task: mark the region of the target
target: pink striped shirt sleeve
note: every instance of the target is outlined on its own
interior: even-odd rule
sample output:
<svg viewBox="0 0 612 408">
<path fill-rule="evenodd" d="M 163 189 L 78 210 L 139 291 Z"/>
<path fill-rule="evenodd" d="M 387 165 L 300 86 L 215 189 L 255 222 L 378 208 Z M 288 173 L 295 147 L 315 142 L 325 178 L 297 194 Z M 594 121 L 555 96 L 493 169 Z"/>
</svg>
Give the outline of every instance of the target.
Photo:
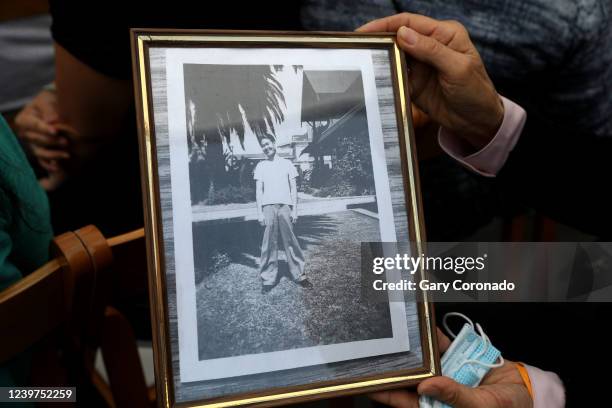
<svg viewBox="0 0 612 408">
<path fill-rule="evenodd" d="M 491 141 L 479 151 L 474 152 L 474 148 L 465 140 L 441 128 L 438 134 L 438 140 L 441 147 L 444 151 L 467 168 L 477 173 L 487 177 L 495 177 L 498 172 L 503 166 L 507 159 L 509 154 L 517 142 L 523 129 L 526 119 L 526 112 L 521 106 L 502 96 L 501 97 L 504 107 L 504 117 L 501 125 L 497 133 Z"/>
</svg>

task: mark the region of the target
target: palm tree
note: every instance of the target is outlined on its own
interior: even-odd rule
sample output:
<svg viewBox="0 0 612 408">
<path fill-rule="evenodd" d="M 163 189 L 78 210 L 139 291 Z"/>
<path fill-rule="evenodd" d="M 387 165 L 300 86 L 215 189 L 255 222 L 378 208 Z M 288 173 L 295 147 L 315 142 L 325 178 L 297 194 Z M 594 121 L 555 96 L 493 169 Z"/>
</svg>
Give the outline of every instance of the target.
<svg viewBox="0 0 612 408">
<path fill-rule="evenodd" d="M 217 65 L 185 64 L 184 69 L 186 103 L 188 107 L 192 102 L 195 106 L 195 117 L 187 117 L 193 124 L 193 132 L 189 139 L 189 152 L 192 159 L 205 161 L 208 175 L 208 196 L 214 195 L 215 183 L 219 181 L 224 171 L 223 144 L 230 145 L 230 137 L 233 131 L 237 134 L 240 143 L 244 148 L 245 120 L 259 140 L 267 132 L 275 134 L 275 123 L 280 123 L 284 118 L 280 103 L 285 104 L 282 84 L 276 79 L 274 66 L 266 65 Z M 199 149 L 202 154 L 193 154 L 194 149 Z"/>
</svg>

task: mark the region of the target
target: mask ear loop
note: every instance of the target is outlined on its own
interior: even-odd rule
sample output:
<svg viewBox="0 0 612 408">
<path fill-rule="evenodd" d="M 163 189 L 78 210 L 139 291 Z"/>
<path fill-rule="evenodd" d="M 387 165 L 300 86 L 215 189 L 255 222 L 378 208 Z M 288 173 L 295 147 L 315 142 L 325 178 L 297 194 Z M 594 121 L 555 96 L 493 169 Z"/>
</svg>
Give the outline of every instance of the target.
<svg viewBox="0 0 612 408">
<path fill-rule="evenodd" d="M 488 344 L 492 344 L 489 338 L 486 334 L 478 322 L 476 325 L 468 317 L 461 313 L 457 312 L 448 312 L 443 318 L 443 326 L 447 332 L 452 338 L 456 338 L 456 334 L 449 329 L 447 321 L 449 317 L 454 316 L 460 317 L 467 321 L 473 328 L 475 326 L 484 342 L 482 350 L 478 355 L 477 358 L 481 357 L 486 351 L 488 347 Z M 500 354 L 499 358 L 499 362 L 490 364 L 482 362 L 478 360 L 472 359 L 467 360 L 462 363 L 459 368 L 468 363 L 475 364 L 485 367 L 492 368 L 502 367 L 505 363 L 504 359 Z"/>
<path fill-rule="evenodd" d="M 448 326 L 447 321 L 449 317 L 454 316 L 460 317 L 467 321 L 474 328 L 474 324 L 471 319 L 470 319 L 465 315 L 461 313 L 457 312 L 449 312 L 444 315 L 442 325 L 443 323 L 443 326 L 446 331 L 453 339 L 457 337 L 457 336 L 453 331 L 452 332 Z"/>
<path fill-rule="evenodd" d="M 484 332 L 480 324 L 476 322 L 476 329 L 479 333 L 480 337 L 481 337 L 483 342 L 482 346 L 482 350 L 476 356 L 474 360 L 476 360 L 485 354 L 486 351 L 489 344 L 491 344 L 490 340 L 486 334 Z"/>
<path fill-rule="evenodd" d="M 499 358 L 499 362 L 490 364 L 482 362 L 476 359 L 470 359 L 463 362 L 462 365 L 469 363 L 476 364 L 485 367 L 491 368 L 495 368 L 503 366 L 505 362 L 504 358 L 500 354 Z M 484 332 L 482 328 L 477 322 L 476 327 L 484 343 L 481 352 L 475 358 L 479 358 L 485 353 L 487 349 L 489 344 L 492 344 L 488 336 Z"/>
</svg>

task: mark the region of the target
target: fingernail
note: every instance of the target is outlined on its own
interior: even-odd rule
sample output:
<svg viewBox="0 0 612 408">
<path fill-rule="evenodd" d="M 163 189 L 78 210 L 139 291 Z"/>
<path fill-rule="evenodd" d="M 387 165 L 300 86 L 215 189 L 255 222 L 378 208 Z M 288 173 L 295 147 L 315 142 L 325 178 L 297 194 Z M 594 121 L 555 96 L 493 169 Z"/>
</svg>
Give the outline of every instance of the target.
<svg viewBox="0 0 612 408">
<path fill-rule="evenodd" d="M 398 33 L 401 39 L 408 45 L 415 45 L 417 41 L 417 34 L 411 29 L 407 27 L 404 26 L 399 29 Z"/>
</svg>

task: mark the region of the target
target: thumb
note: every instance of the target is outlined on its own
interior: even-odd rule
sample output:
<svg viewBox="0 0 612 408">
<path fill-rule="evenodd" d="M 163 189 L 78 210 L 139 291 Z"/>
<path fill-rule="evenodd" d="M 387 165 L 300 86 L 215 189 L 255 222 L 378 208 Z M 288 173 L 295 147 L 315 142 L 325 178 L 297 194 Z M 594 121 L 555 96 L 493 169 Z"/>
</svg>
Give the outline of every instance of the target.
<svg viewBox="0 0 612 408">
<path fill-rule="evenodd" d="M 437 400 L 445 403 L 455 408 L 471 408 L 484 407 L 476 394 L 475 389 L 464 386 L 447 377 L 442 376 L 432 378 L 421 383 L 418 387 L 418 394 L 429 396 Z"/>
<path fill-rule="evenodd" d="M 398 43 L 401 49 L 415 59 L 431 66 L 441 73 L 451 77 L 456 73 L 461 61 L 464 56 L 431 37 L 421 34 L 409 27 L 403 26 L 397 32 Z"/>
</svg>

